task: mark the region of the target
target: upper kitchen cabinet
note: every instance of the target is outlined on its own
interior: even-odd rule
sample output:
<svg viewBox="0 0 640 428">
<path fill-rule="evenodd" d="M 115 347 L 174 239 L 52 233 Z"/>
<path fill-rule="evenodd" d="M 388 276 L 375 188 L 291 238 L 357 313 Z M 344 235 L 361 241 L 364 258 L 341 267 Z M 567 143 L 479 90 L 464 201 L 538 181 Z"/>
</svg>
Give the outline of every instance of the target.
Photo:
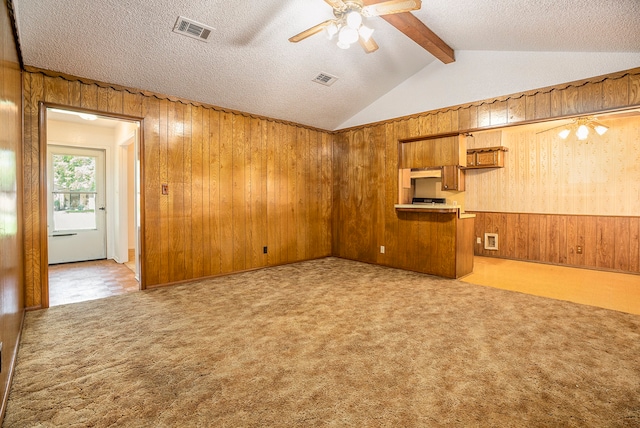
<svg viewBox="0 0 640 428">
<path fill-rule="evenodd" d="M 454 165 L 457 166 L 466 166 L 466 136 L 457 134 L 451 136 L 402 142 L 400 144 L 400 169 L 411 168 L 417 169 L 430 168 Z"/>
<path fill-rule="evenodd" d="M 466 166 L 467 169 L 489 168 L 500 168 L 504 167 L 505 161 L 505 154 L 509 149 L 502 145 L 502 129 L 482 132 L 475 132 L 469 135 L 468 140 Z"/>
<path fill-rule="evenodd" d="M 504 167 L 504 154 L 509 148 L 502 146 L 497 146 L 495 147 L 489 147 L 470 149 L 467 150 L 467 169 L 486 168 L 500 168 Z"/>
<path fill-rule="evenodd" d="M 442 183 L 441 187 L 443 191 L 465 191 L 465 178 L 464 171 L 458 166 L 452 165 L 442 166 L 442 175 L 441 177 Z"/>
</svg>

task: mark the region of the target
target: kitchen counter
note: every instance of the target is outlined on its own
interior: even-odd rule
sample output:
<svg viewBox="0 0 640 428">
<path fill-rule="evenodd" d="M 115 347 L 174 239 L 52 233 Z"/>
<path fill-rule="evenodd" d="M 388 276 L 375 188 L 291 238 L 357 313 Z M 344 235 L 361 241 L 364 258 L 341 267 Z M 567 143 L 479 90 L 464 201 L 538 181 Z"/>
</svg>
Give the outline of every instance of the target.
<svg viewBox="0 0 640 428">
<path fill-rule="evenodd" d="M 464 213 L 459 205 L 445 204 L 441 204 L 433 203 L 431 204 L 396 204 L 395 207 L 397 211 L 422 212 L 456 213 L 458 213 L 458 218 L 462 219 L 469 218 L 475 218 L 475 214 L 470 214 Z"/>
<path fill-rule="evenodd" d="M 460 205 L 436 204 L 397 204 L 395 209 L 398 220 L 398 226 L 397 230 L 400 236 L 406 237 L 395 251 L 397 255 L 397 267 L 449 278 L 459 278 L 473 272 L 473 258 L 475 241 L 474 234 L 475 215 L 460 214 Z"/>
</svg>

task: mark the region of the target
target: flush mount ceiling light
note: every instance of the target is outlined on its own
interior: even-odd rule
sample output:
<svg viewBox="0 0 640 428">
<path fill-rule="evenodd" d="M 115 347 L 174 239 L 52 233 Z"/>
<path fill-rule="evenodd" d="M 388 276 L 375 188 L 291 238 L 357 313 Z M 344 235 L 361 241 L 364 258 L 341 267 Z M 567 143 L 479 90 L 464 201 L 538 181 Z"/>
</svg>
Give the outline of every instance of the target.
<svg viewBox="0 0 640 428">
<path fill-rule="evenodd" d="M 578 118 L 571 124 L 562 127 L 563 129 L 557 135 L 562 139 L 567 139 L 573 130 L 578 140 L 583 141 L 587 139 L 591 130 L 595 131 L 598 135 L 602 135 L 608 131 L 608 127 L 596 121 L 592 118 Z"/>
<path fill-rule="evenodd" d="M 421 8 L 421 0 L 391 0 L 365 6 L 362 0 L 325 0 L 333 9 L 334 19 L 328 20 L 306 30 L 290 38 L 289 41 L 296 43 L 324 30 L 328 38 L 332 39 L 337 35 L 337 46 L 343 49 L 348 49 L 353 43 L 359 42 L 367 54 L 376 51 L 378 46 L 371 36 L 374 30 L 364 25 L 364 18 L 409 12 Z"/>
</svg>

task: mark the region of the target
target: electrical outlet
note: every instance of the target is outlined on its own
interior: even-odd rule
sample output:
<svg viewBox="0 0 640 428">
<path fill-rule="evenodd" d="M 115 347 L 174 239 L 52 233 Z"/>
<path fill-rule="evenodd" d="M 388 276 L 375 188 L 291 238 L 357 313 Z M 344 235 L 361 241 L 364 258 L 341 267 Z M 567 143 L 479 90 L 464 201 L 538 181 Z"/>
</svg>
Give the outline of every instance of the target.
<svg viewBox="0 0 640 428">
<path fill-rule="evenodd" d="M 265 246 L 263 248 L 263 254 L 267 254 L 268 250 L 268 248 L 269 247 Z"/>
<path fill-rule="evenodd" d="M 383 254 L 385 253 L 385 246 L 380 246 L 380 253 Z"/>
<path fill-rule="evenodd" d="M 476 243 L 478 244 L 482 244 L 482 240 L 481 237 L 477 237 Z"/>
<path fill-rule="evenodd" d="M 583 247 L 579 245 L 578 245 L 576 249 L 576 253 L 579 254 L 583 254 Z"/>
</svg>

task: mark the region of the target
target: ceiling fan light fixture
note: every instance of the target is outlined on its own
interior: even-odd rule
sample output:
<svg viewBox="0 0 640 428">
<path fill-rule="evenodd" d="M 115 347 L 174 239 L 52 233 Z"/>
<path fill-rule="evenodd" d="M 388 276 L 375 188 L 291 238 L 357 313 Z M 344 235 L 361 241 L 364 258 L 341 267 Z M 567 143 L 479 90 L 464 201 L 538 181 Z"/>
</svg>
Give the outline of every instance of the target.
<svg viewBox="0 0 640 428">
<path fill-rule="evenodd" d="M 363 19 L 361 14 L 357 11 L 353 11 L 349 12 L 346 16 L 346 22 L 349 27 L 355 30 L 359 30 L 358 29 L 362 23 Z"/>
<path fill-rule="evenodd" d="M 562 140 L 567 139 L 570 134 L 571 130 L 567 128 L 564 129 L 558 133 L 558 135 Z"/>
<path fill-rule="evenodd" d="M 582 141 L 586 139 L 587 138 L 589 134 L 589 130 L 587 126 L 583 124 L 582 124 L 577 128 L 576 133 L 576 135 L 577 139 Z"/>
<path fill-rule="evenodd" d="M 577 140 L 582 141 L 586 140 L 589 136 L 590 132 L 595 131 L 600 137 L 608 131 L 609 127 L 597 121 L 592 117 L 578 117 L 569 124 L 563 125 L 546 130 L 548 131 L 554 129 L 562 129 L 557 133 L 558 137 L 564 140 L 568 138 L 574 132 Z M 540 132 L 546 132 L 545 130 Z"/>
<path fill-rule="evenodd" d="M 363 25 L 359 28 L 358 32 L 360 36 L 365 42 L 369 40 L 371 37 L 374 31 L 374 29 L 372 29 L 364 25 Z"/>
<path fill-rule="evenodd" d="M 601 136 L 608 131 L 609 128 L 601 124 L 593 122 L 592 125 L 593 129 Z"/>
<path fill-rule="evenodd" d="M 339 43 L 345 44 L 349 45 L 357 41 L 359 37 L 358 31 L 356 29 L 346 26 L 341 28 L 338 35 Z"/>
<path fill-rule="evenodd" d="M 337 34 L 339 29 L 335 22 L 330 23 L 325 29 L 327 36 L 328 39 L 331 40 Z"/>
<path fill-rule="evenodd" d="M 311 27 L 289 38 L 290 42 L 297 43 L 324 30 L 324 34 L 332 41 L 337 34 L 337 43 L 340 48 L 345 49 L 357 41 L 367 54 L 377 51 L 379 47 L 372 36 L 374 30 L 364 25 L 365 18 L 378 17 L 389 15 L 398 15 L 398 20 L 391 21 L 387 19 L 389 23 L 414 40 L 422 47 L 445 63 L 454 62 L 454 52 L 447 44 L 434 34 L 416 17 L 410 13 L 420 9 L 422 4 L 421 0 L 324 0 L 333 10 L 334 19 L 329 19 Z M 418 36 L 421 41 L 416 40 Z"/>
</svg>

